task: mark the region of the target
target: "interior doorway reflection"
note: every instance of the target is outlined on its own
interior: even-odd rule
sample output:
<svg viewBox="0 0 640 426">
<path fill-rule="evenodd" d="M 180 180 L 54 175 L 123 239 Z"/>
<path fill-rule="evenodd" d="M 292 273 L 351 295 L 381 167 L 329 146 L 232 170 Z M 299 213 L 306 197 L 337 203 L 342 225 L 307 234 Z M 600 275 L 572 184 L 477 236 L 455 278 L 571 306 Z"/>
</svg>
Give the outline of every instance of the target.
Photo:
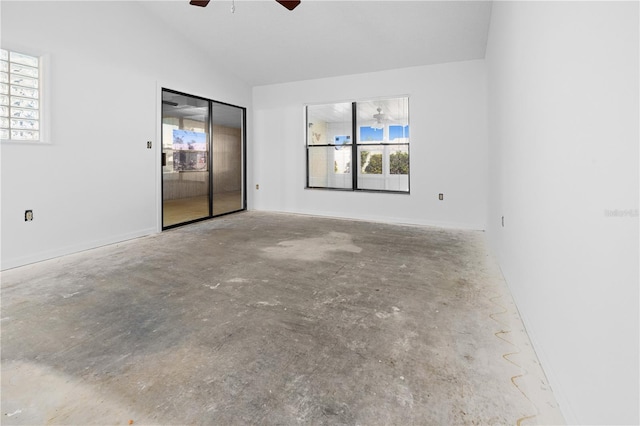
<svg viewBox="0 0 640 426">
<path fill-rule="evenodd" d="M 162 94 L 162 225 L 164 229 L 245 209 L 246 203 L 244 178 L 245 174 L 244 159 L 245 109 L 238 107 L 220 103 L 199 97 L 164 89 Z"/>
</svg>

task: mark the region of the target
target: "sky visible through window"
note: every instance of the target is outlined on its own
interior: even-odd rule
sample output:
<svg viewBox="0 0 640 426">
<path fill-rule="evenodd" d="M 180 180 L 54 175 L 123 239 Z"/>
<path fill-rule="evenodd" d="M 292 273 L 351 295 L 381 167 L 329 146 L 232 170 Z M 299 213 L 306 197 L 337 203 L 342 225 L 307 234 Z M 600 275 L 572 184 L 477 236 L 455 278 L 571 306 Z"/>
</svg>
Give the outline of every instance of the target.
<svg viewBox="0 0 640 426">
<path fill-rule="evenodd" d="M 408 138 L 409 136 L 409 126 L 397 126 L 391 125 L 393 126 L 389 126 L 389 139 L 392 140 L 400 138 Z"/>
<path fill-rule="evenodd" d="M 335 145 L 345 145 L 345 144 L 350 145 L 351 143 L 351 137 L 349 136 L 336 136 L 335 139 Z M 338 148 L 340 147 L 336 146 L 336 149 L 340 149 Z"/>
<path fill-rule="evenodd" d="M 362 126 L 360 129 L 360 143 L 373 142 L 383 142 L 383 129 L 377 129 L 367 126 Z M 391 125 L 389 128 L 389 142 L 393 141 L 397 139 L 409 138 L 409 126 Z M 351 140 L 350 136 L 335 136 L 334 141 L 334 145 L 347 145 L 351 144 Z"/>
<path fill-rule="evenodd" d="M 383 129 L 375 129 L 371 127 L 367 126 L 361 126 L 360 129 L 360 142 L 365 143 L 369 141 L 383 141 Z M 399 138 L 409 138 L 409 126 L 393 125 L 389 125 L 389 142 Z"/>
</svg>

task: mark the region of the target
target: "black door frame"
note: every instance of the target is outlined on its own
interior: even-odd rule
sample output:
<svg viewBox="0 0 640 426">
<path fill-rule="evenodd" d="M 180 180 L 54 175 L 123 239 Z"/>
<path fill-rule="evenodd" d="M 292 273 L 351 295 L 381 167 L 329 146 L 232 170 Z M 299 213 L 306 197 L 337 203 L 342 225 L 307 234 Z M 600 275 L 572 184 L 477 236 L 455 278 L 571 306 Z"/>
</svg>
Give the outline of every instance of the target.
<svg viewBox="0 0 640 426">
<path fill-rule="evenodd" d="M 246 144 L 247 128 L 246 123 L 247 109 L 244 107 L 199 96 L 163 87 L 161 87 L 161 95 L 165 92 L 199 99 L 208 102 L 208 124 L 209 137 L 211 140 L 213 133 L 213 118 L 212 109 L 214 103 L 220 105 L 238 108 L 242 114 L 241 132 L 242 138 L 242 165 L 242 206 L 240 209 L 223 213 L 213 216 L 213 141 L 209 140 L 209 155 L 207 159 L 209 163 L 209 215 L 204 217 L 166 226 L 164 226 L 164 185 L 163 166 L 162 162 L 163 158 L 163 149 L 162 141 L 159 145 L 160 159 L 160 174 L 161 188 L 160 207 L 161 213 L 160 217 L 162 231 L 218 217 L 247 210 L 247 172 L 246 167 L 247 161 Z M 161 97 L 161 113 L 160 140 L 164 141 L 163 134 L 164 130 L 162 124 L 163 115 L 162 96 Z"/>
</svg>

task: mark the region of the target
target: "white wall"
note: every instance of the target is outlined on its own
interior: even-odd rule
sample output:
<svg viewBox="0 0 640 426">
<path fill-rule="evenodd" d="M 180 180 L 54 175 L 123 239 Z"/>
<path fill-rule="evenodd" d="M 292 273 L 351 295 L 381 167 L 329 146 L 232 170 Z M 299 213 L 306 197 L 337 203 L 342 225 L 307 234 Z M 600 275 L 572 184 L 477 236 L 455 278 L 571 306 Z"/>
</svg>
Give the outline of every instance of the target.
<svg viewBox="0 0 640 426">
<path fill-rule="evenodd" d="M 450 226 L 484 230 L 486 213 L 487 152 L 486 125 L 486 81 L 484 61 L 480 60 L 403 69 L 381 72 L 257 87 L 252 90 L 254 111 L 253 134 L 254 173 L 249 180 L 249 193 L 253 192 L 253 201 L 249 207 L 255 209 L 405 223 Z M 304 104 L 371 99 L 381 97 L 394 97 L 400 95 L 409 95 L 411 134 L 410 161 L 411 195 L 306 189 Z M 438 193 L 444 193 L 444 201 L 438 201 Z"/>
<path fill-rule="evenodd" d="M 639 132 L 638 3 L 589 2 L 494 2 L 487 54 L 489 106 L 489 154 L 490 162 L 488 234 L 506 278 L 567 421 L 574 424 L 639 424 L 638 238 L 638 150 Z M 617 210 L 625 217 L 607 217 L 607 211 Z M 499 226 L 504 214 L 505 227 Z"/>
<path fill-rule="evenodd" d="M 3 269 L 156 232 L 159 227 L 159 104 L 159 86 L 167 87 L 241 106 L 251 106 L 251 92 L 249 87 L 224 70 L 223 66 L 190 47 L 189 43 L 133 2 L 1 2 L 2 47 L 49 56 L 51 145 L 3 144 L 1 148 L 2 264 Z M 25 209 L 34 209 L 34 222 L 24 222 Z M 154 141 L 154 150 L 146 149 L 146 140 Z"/>
</svg>

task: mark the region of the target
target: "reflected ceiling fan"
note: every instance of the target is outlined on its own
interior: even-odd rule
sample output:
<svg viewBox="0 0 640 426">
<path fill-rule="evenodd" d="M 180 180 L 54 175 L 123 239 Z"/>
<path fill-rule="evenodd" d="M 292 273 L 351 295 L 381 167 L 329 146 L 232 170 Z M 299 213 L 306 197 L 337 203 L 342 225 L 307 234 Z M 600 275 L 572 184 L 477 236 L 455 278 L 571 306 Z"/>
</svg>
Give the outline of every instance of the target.
<svg viewBox="0 0 640 426">
<path fill-rule="evenodd" d="M 289 10 L 292 10 L 296 8 L 301 2 L 300 0 L 276 0 L 277 2 Z M 206 7 L 210 1 L 211 0 L 190 0 L 190 4 L 195 6 Z"/>
<path fill-rule="evenodd" d="M 392 118 L 382 112 L 382 110 L 379 106 L 377 109 L 377 114 L 373 115 L 374 122 L 373 123 L 370 127 L 374 129 L 383 129 L 386 123 L 387 124 L 392 122 L 396 122 Z"/>
<path fill-rule="evenodd" d="M 403 127 L 408 125 L 408 121 L 406 113 L 404 113 L 393 108 L 391 108 L 395 113 L 399 114 L 404 118 L 396 118 L 386 113 L 384 113 L 382 107 L 377 107 L 377 113 L 372 115 L 372 123 L 370 126 L 371 128 L 379 130 L 385 128 L 385 126 L 403 126 Z"/>
</svg>

